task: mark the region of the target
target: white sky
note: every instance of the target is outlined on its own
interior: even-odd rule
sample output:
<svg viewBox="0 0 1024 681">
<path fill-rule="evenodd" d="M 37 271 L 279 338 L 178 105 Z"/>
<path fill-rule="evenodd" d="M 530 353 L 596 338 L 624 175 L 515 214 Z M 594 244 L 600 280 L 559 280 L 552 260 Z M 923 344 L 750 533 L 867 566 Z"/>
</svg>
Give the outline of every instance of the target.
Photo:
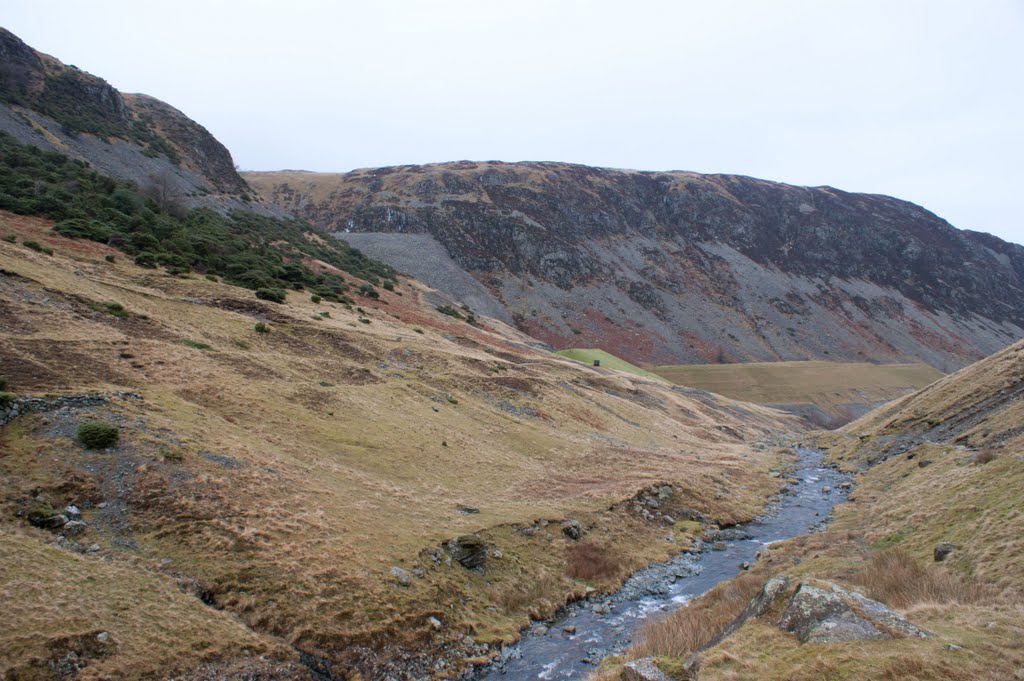
<svg viewBox="0 0 1024 681">
<path fill-rule="evenodd" d="M 0 22 L 32 46 L 106 79 L 122 91 L 148 93 L 172 104 L 211 130 L 245 169 L 347 170 L 361 167 L 467 159 L 548 160 L 643 169 L 734 173 L 793 183 L 889 194 L 921 204 L 961 228 L 985 231 L 1024 244 L 1024 0 L 764 0 L 662 1 L 506 0 L 219 1 L 5 0 Z"/>
</svg>

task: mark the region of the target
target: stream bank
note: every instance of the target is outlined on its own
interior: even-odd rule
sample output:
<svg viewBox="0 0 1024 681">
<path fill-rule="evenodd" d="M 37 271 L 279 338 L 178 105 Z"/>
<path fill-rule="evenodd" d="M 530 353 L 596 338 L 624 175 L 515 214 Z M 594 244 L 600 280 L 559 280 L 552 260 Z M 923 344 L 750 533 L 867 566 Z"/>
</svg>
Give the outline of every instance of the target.
<svg viewBox="0 0 1024 681">
<path fill-rule="evenodd" d="M 607 656 L 620 654 L 628 648 L 637 632 L 649 618 L 662 616 L 682 606 L 718 584 L 739 574 L 744 563 L 754 563 L 758 552 L 769 544 L 814 531 L 826 523 L 833 506 L 845 500 L 847 475 L 823 465 L 822 451 L 796 447 L 797 462 L 790 475 L 796 482 L 770 501 L 763 514 L 751 522 L 714 532 L 696 553 L 683 553 L 666 562 L 652 565 L 636 573 L 614 594 L 578 602 L 566 607 L 554 621 L 533 623 L 520 642 L 504 648 L 492 664 L 468 677 L 477 680 L 585 679 Z"/>
</svg>

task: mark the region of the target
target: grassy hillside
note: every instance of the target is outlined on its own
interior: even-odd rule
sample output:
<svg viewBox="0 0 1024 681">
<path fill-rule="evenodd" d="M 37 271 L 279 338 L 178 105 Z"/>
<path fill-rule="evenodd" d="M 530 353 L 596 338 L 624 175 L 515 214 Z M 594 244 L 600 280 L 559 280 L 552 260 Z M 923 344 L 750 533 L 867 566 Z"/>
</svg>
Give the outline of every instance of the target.
<svg viewBox="0 0 1024 681">
<path fill-rule="evenodd" d="M 830 421 L 844 423 L 869 408 L 908 394 L 941 378 L 945 374 L 926 364 L 883 364 L 802 361 L 794 362 L 683 365 L 655 367 L 652 371 L 676 384 L 698 388 L 737 399 L 768 405 L 784 405 L 795 408 L 817 407 Z"/>
<path fill-rule="evenodd" d="M 738 631 L 701 654 L 700 679 L 818 679 L 823 678 L 957 680 L 1022 678 L 1024 651 L 1024 514 L 1021 510 L 1024 466 L 1024 342 L 1007 349 L 833 432 L 816 437 L 835 464 L 858 472 L 849 502 L 837 507 L 834 521 L 826 532 L 772 545 L 751 572 L 718 588 L 679 613 L 652 625 L 647 638 L 658 643 L 632 653 L 662 655 L 665 668 L 677 665 L 736 616 L 770 575 L 784 573 L 794 580 L 822 577 L 859 591 L 894 608 L 934 636 L 881 641 L 802 645 L 776 627 L 771 614 L 746 622 Z M 950 543 L 953 551 L 940 563 L 935 556 L 937 546 Z M 614 666 L 602 678 L 617 678 Z"/>
<path fill-rule="evenodd" d="M 645 370 L 603 350 L 594 348 L 590 349 L 574 348 L 559 351 L 555 354 L 592 366 L 595 360 L 599 360 L 601 367 L 625 372 L 657 380 L 662 380 L 661 376 Z"/>
<path fill-rule="evenodd" d="M 419 284 L 408 280 L 349 306 L 292 292 L 283 305 L 257 300 L 249 290 L 199 276 L 143 268 L 113 246 L 54 234 L 54 221 L 0 212 L 0 265 L 0 372 L 6 379 L 2 407 L 19 398 L 133 391 L 142 399 L 112 396 L 106 403 L 20 414 L 0 430 L 0 588 L 15 623 L 0 635 L 0 674 L 19 675 L 58 664 L 71 652 L 88 658 L 81 678 L 167 676 L 213 666 L 206 678 L 252 678 L 253 666 L 279 665 L 292 675 L 299 650 L 368 678 L 462 668 L 490 650 L 473 644 L 513 639 L 531 615 L 540 617 L 589 588 L 608 589 L 636 567 L 687 548 L 696 526 L 646 521 L 621 503 L 652 484 L 676 484 L 673 509 L 693 508 L 723 523 L 751 518 L 780 483 L 768 474 L 779 454 L 751 450 L 753 441 L 772 441 L 799 426 L 778 412 L 721 398 L 684 396 L 660 381 L 592 370 L 530 348 L 520 333 L 484 318 L 475 326 L 437 311 Z M 119 427 L 119 441 L 108 450 L 87 450 L 75 439 L 78 426 L 94 419 Z M 86 527 L 79 535 L 36 527 L 29 522 L 70 504 L 80 507 Z M 479 573 L 460 566 L 450 539 L 477 532 L 487 546 Z M 609 557 L 601 574 L 581 572 L 579 546 Z M 583 539 L 571 541 L 558 526 L 567 517 L 581 522 Z M 117 645 L 96 652 L 91 642 L 104 630 Z M 61 602 L 75 617 L 52 617 L 58 582 Z M 345 285 L 356 291 L 367 282 L 339 271 Z M 56 580 L 71 560 L 73 577 Z"/>
</svg>

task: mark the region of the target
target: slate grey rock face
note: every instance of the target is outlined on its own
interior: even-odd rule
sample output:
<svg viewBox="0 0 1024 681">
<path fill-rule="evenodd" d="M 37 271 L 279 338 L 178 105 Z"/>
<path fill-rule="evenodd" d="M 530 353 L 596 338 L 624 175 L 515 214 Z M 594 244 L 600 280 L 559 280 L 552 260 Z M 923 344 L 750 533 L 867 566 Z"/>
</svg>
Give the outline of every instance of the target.
<svg viewBox="0 0 1024 681">
<path fill-rule="evenodd" d="M 859 640 L 887 640 L 898 636 L 925 638 L 930 635 L 881 603 L 871 600 L 856 592 L 849 591 L 833 583 L 821 580 L 803 582 L 785 609 L 779 622 L 779 628 L 795 634 L 802 643 L 821 644 Z"/>
<path fill-rule="evenodd" d="M 467 569 L 474 569 L 481 568 L 486 560 L 488 552 L 486 543 L 480 536 L 473 534 L 461 536 L 449 542 L 449 552 L 452 558 Z"/>
<path fill-rule="evenodd" d="M 636 172 L 558 163 L 461 162 L 360 170 L 340 175 L 251 173 L 245 176 L 268 199 L 307 218 L 326 232 L 389 234 L 412 245 L 413 237 L 428 236 L 443 247 L 446 258 L 478 281 L 524 331 L 556 347 L 599 347 L 634 362 L 660 364 L 814 359 L 883 362 L 921 360 L 948 372 L 1024 337 L 1024 300 L 1014 292 L 1024 289 L 1024 248 L 985 234 L 959 230 L 921 207 L 891 197 L 849 193 L 826 187 L 798 187 L 744 177 L 676 172 Z M 642 328 L 645 344 L 635 344 L 635 328 Z M 508 179 L 496 184 L 485 179 L 497 174 Z"/>
</svg>

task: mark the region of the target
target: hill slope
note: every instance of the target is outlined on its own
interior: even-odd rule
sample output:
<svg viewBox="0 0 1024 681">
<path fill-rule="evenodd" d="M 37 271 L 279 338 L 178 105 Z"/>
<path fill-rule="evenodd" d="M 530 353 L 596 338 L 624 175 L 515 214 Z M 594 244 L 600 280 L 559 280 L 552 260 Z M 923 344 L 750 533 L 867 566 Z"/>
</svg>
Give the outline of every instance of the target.
<svg viewBox="0 0 1024 681">
<path fill-rule="evenodd" d="M 676 486 L 665 513 L 693 509 L 723 523 L 753 517 L 780 482 L 768 474 L 777 457 L 752 443 L 773 440 L 800 425 L 778 412 L 608 369 L 589 367 L 531 347 L 531 339 L 496 320 L 478 318 L 475 326 L 434 309 L 438 294 L 406 279 L 348 306 L 292 292 L 281 306 L 256 299 L 244 288 L 142 268 L 110 246 L 52 234 L 52 221 L 0 212 L 0 234 L 14 234 L 14 242 L 0 240 L 0 372 L 7 378 L 0 419 L 0 592 L 6 596 L 8 623 L 0 637 L 0 674 L 28 674 L 77 653 L 91 676 L 167 676 L 215 665 L 208 678 L 245 678 L 249 666 L 281 665 L 268 679 L 303 675 L 298 656 L 319 670 L 333 664 L 336 679 L 358 669 L 368 678 L 462 668 L 490 642 L 513 639 L 530 614 L 543 615 L 589 587 L 608 588 L 632 569 L 688 547 L 698 523 L 645 520 L 624 501 L 653 484 Z M 613 558 L 603 576 L 573 578 L 569 562 L 576 544 L 595 546 Z M 109 450 L 87 450 L 76 441 L 76 429 L 90 419 L 118 425 L 121 439 Z M 33 527 L 31 520 L 76 504 L 86 525 L 74 531 Z M 454 538 L 476 532 L 486 544 L 482 569 L 463 568 Z M 75 576 L 54 602 L 51 576 L 69 568 Z M 572 541 L 557 525 L 565 517 L 579 521 L 583 539 Z M 105 631 L 116 647 L 88 643 Z M 132 585 L 129 593 L 107 588 L 109 580 Z M 353 292 L 360 281 L 344 275 Z"/>
<path fill-rule="evenodd" d="M 166 103 L 143 94 L 122 94 L 102 79 L 32 49 L 12 33 L 0 27 L 0 129 L 21 142 L 84 161 L 104 175 L 130 182 L 184 208 L 207 207 L 222 212 L 240 209 L 281 216 L 282 212 L 262 203 L 236 171 L 230 153 L 206 129 Z"/>
<path fill-rule="evenodd" d="M 270 201 L 382 258 L 402 239 L 434 238 L 456 263 L 483 285 L 519 328 L 557 347 L 598 347 L 637 364 L 679 364 L 718 361 L 827 360 L 893 362 L 923 361 L 947 372 L 990 353 L 1024 335 L 1024 248 L 983 234 L 961 231 L 918 206 L 885 196 L 853 194 L 826 187 L 803 188 L 735 176 L 613 170 L 558 163 L 462 162 L 360 170 L 345 174 L 290 172 L 244 174 L 247 180 Z M 399 265 L 436 287 L 431 261 Z M 455 284 L 447 291 L 458 298 L 464 292 Z"/>
<path fill-rule="evenodd" d="M 646 630 L 646 646 L 632 650 L 632 655 L 662 655 L 661 664 L 678 669 L 685 660 L 698 667 L 701 681 L 750 678 L 778 681 L 803 678 L 914 679 L 921 681 L 957 681 L 1019 679 L 1024 665 L 1021 643 L 1024 638 L 1024 514 L 1021 510 L 1024 462 L 1024 341 L 860 418 L 840 430 L 815 437 L 834 463 L 858 473 L 848 502 L 837 507 L 827 531 L 771 545 L 748 574 L 722 586 Z M 892 640 L 865 641 L 856 635 L 826 643 L 804 643 L 779 628 L 781 605 L 773 605 L 758 616 L 744 619 L 741 612 L 770 576 L 787 575 L 791 584 L 780 599 L 788 598 L 799 585 L 827 580 L 887 604 L 930 633 L 930 637 L 897 636 Z M 721 641 L 715 638 L 734 617 L 737 627 Z M 607 669 L 602 679 L 617 679 L 620 663 Z"/>
</svg>

